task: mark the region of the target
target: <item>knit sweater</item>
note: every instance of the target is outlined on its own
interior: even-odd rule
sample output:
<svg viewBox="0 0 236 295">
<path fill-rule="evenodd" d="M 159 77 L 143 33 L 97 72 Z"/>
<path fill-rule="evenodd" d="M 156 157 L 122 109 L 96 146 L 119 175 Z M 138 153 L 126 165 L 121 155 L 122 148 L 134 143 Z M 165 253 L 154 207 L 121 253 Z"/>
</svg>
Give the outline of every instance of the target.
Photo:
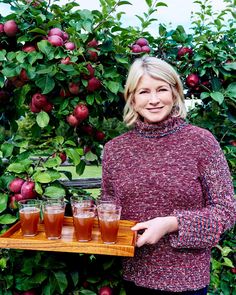
<svg viewBox="0 0 236 295">
<path fill-rule="evenodd" d="M 178 221 L 178 231 L 163 237 L 160 241 L 153 245 L 145 245 L 136 249 L 134 258 L 123 258 L 123 278 L 133 282 L 137 285 L 149 288 L 176 292 L 200 289 L 209 284 L 210 276 L 210 263 L 211 249 L 219 240 L 222 233 L 234 224 L 236 214 L 233 189 L 230 173 L 225 157 L 217 141 L 209 131 L 186 123 L 182 118 L 169 118 L 159 124 L 149 124 L 138 121 L 134 129 L 111 140 L 104 147 L 103 161 L 102 194 L 102 199 L 112 199 L 122 206 L 122 219 L 135 220 L 139 222 L 145 221 L 162 216 L 176 216 Z"/>
</svg>

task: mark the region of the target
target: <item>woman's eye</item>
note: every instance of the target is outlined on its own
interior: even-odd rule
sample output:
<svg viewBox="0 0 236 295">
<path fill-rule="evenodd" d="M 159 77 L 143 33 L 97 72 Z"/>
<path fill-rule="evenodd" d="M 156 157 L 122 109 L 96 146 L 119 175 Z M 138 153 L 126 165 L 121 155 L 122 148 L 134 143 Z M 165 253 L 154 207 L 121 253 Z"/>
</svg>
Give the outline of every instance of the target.
<svg viewBox="0 0 236 295">
<path fill-rule="evenodd" d="M 141 91 L 140 90 L 139 94 L 143 94 L 147 93 L 147 91 L 143 91 L 145 90 Z"/>
<path fill-rule="evenodd" d="M 159 91 L 167 91 L 167 89 L 165 88 L 160 88 Z"/>
</svg>

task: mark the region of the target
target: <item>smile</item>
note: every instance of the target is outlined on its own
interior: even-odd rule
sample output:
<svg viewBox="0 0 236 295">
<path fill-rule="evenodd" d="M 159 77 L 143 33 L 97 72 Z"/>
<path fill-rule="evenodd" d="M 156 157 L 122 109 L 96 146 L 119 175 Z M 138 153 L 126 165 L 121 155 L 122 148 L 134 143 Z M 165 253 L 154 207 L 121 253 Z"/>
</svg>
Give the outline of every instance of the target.
<svg viewBox="0 0 236 295">
<path fill-rule="evenodd" d="M 157 107 L 155 108 L 148 108 L 146 109 L 150 112 L 158 112 L 164 108 L 162 107 Z"/>
</svg>

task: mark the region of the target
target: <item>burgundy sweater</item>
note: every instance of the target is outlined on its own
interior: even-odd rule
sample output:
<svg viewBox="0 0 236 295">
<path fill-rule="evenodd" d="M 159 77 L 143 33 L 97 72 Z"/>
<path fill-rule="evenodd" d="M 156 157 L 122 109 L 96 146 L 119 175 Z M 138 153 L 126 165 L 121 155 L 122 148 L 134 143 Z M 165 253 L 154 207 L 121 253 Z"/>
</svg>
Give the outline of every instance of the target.
<svg viewBox="0 0 236 295">
<path fill-rule="evenodd" d="M 209 284 L 210 274 L 210 264 L 211 248 L 219 242 L 220 235 L 234 224 L 236 214 L 233 189 L 231 178 L 227 163 L 219 144 L 210 132 L 204 129 L 188 124 L 180 118 L 168 118 L 165 122 L 151 125 L 138 121 L 134 129 L 109 141 L 104 147 L 102 190 L 103 199 L 112 199 L 122 205 L 122 219 L 145 221 L 160 216 L 177 216 L 179 228 L 178 232 L 164 236 L 156 245 L 145 245 L 140 248 L 136 248 L 134 258 L 123 258 L 123 278 L 132 281 L 137 285 L 149 288 L 176 292 L 199 289 Z"/>
</svg>

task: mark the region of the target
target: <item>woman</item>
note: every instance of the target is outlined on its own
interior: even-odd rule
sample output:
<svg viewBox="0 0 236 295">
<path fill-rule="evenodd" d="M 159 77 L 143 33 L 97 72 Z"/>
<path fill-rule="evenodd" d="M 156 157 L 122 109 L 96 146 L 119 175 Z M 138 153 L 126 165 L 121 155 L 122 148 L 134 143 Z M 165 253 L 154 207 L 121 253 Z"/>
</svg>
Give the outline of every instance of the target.
<svg viewBox="0 0 236 295">
<path fill-rule="evenodd" d="M 235 221 L 235 204 L 233 200 L 233 188 L 227 163 L 218 143 L 209 131 L 192 125 L 185 122 L 186 112 L 184 104 L 183 88 L 179 77 L 173 68 L 167 63 L 154 57 L 145 56 L 134 61 L 130 69 L 125 88 L 125 99 L 124 120 L 128 126 L 133 126 L 132 130 L 111 140 L 105 145 L 103 159 L 103 172 L 102 191 L 104 199 L 112 199 L 122 205 L 122 218 L 139 221 L 132 229 L 138 232 L 137 247 L 134 258 L 125 258 L 123 262 L 123 273 L 127 294 L 187 294 L 207 294 L 207 287 L 210 277 L 210 263 L 211 249 L 219 240 L 222 233 L 233 225 Z"/>
</svg>

